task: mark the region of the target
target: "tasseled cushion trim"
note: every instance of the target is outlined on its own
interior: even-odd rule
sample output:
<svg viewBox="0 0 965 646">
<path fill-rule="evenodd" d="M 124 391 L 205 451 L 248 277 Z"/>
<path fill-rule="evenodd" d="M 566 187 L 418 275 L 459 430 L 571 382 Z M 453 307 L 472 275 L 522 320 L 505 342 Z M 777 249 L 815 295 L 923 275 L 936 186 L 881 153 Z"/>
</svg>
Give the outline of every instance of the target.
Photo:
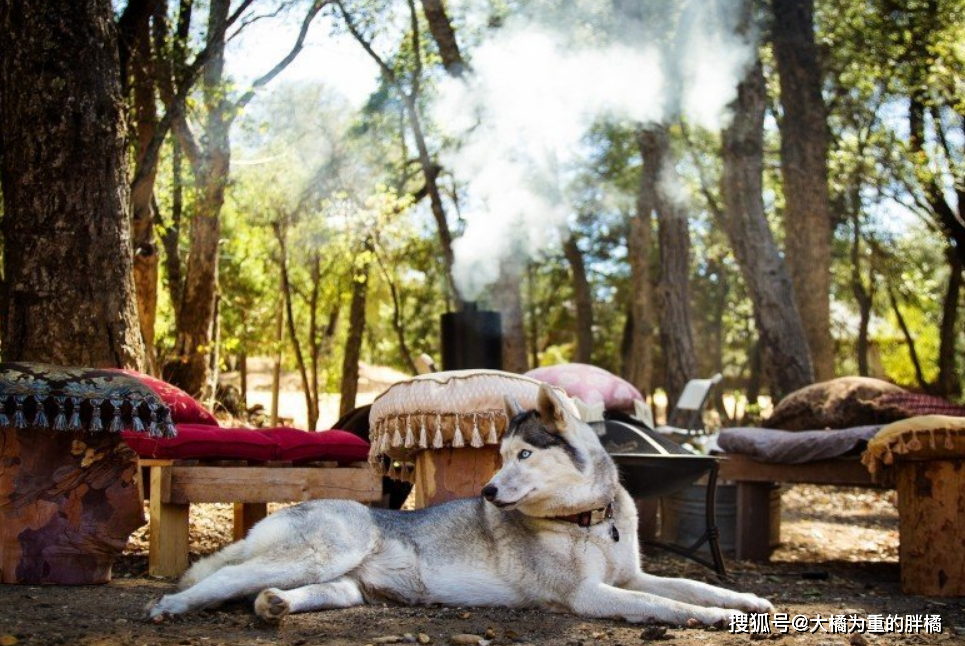
<svg viewBox="0 0 965 646">
<path fill-rule="evenodd" d="M 426 411 L 388 416 L 376 422 L 370 430 L 371 445 L 369 463 L 380 473 L 389 477 L 410 482 L 415 478 L 411 467 L 415 455 L 423 450 L 439 450 L 447 448 L 482 448 L 488 445 L 498 445 L 503 431 L 509 423 L 503 410 L 485 410 L 466 413 Z"/>
<path fill-rule="evenodd" d="M 965 418 L 936 415 L 926 415 L 901 420 L 883 427 L 870 441 L 861 459 L 876 481 L 880 483 L 890 482 L 892 474 L 890 468 L 903 459 L 940 459 L 965 457 Z"/>
<path fill-rule="evenodd" d="M 170 409 L 155 397 L 133 396 L 127 399 L 115 397 L 110 398 L 55 395 L 41 392 L 36 394 L 0 394 L 0 427 L 23 429 L 38 428 L 64 432 L 104 432 L 119 433 L 123 431 L 145 432 L 154 437 L 175 437 L 177 433 L 170 416 Z"/>
</svg>

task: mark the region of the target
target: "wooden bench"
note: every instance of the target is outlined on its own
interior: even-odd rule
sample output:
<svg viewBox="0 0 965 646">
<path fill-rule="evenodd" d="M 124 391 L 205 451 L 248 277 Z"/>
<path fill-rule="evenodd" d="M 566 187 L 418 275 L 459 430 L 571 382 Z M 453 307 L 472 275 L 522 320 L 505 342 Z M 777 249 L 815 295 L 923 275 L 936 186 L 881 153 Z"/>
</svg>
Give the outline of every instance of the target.
<svg viewBox="0 0 965 646">
<path fill-rule="evenodd" d="M 355 463 L 341 468 L 331 461 L 294 466 L 289 462 L 250 464 L 243 461 L 222 461 L 212 462 L 142 459 L 140 463 L 143 483 L 150 510 L 149 572 L 151 576 L 178 577 L 188 566 L 189 546 L 188 537 L 190 504 L 195 503 L 234 503 L 233 538 L 239 541 L 256 522 L 266 517 L 268 502 L 299 502 L 317 499 L 344 499 L 367 503 L 380 501 L 382 497 L 382 478 L 366 463 Z"/>
<path fill-rule="evenodd" d="M 878 488 L 887 488 L 872 481 L 871 475 L 857 457 L 838 458 L 801 464 L 781 464 L 760 462 L 745 456 L 734 454 L 721 455 L 719 480 L 735 482 L 737 486 L 736 505 L 737 509 L 735 547 L 736 559 L 766 562 L 770 558 L 769 531 L 771 518 L 770 493 L 772 484 L 804 484 Z"/>
</svg>

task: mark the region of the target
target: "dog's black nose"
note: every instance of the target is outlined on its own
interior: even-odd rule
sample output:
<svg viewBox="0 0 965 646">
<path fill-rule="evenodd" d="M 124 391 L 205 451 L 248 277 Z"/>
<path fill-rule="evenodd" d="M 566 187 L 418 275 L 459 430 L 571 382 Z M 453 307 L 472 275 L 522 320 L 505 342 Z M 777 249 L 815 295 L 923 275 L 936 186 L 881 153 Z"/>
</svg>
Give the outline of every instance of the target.
<svg viewBox="0 0 965 646">
<path fill-rule="evenodd" d="M 497 495 L 498 491 L 497 487 L 492 485 L 488 485 L 482 489 L 482 494 L 485 499 L 489 501 L 493 501 Z"/>
</svg>

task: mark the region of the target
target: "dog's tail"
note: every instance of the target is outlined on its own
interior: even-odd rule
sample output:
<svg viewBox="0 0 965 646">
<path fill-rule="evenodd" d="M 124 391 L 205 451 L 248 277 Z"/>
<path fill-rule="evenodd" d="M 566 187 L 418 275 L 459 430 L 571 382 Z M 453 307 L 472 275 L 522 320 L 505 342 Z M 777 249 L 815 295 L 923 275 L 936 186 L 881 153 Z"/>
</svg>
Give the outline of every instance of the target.
<svg viewBox="0 0 965 646">
<path fill-rule="evenodd" d="M 239 563 L 246 559 L 246 540 L 240 540 L 229 545 L 214 554 L 203 558 L 192 565 L 184 574 L 177 585 L 181 591 L 196 584 L 225 566 Z"/>
</svg>

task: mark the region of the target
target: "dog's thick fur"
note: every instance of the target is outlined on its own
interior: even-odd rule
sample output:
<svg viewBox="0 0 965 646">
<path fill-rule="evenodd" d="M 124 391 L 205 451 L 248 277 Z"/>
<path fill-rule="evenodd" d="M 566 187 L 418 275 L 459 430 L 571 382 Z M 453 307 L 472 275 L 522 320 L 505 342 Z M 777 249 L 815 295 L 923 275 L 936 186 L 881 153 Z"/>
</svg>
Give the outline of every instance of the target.
<svg viewBox="0 0 965 646">
<path fill-rule="evenodd" d="M 538 410 L 525 413 L 509 399 L 506 408 L 512 420 L 500 447 L 503 465 L 484 490 L 486 498 L 464 499 L 413 512 L 373 509 L 348 501 L 315 501 L 287 508 L 258 523 L 247 538 L 194 565 L 181 579 L 182 592 L 165 596 L 149 611 L 153 618 L 205 608 L 233 598 L 256 594 L 255 611 L 264 620 L 277 621 L 287 614 L 350 606 L 385 600 L 411 604 L 444 604 L 468 606 L 540 607 L 591 617 L 609 617 L 641 622 L 720 624 L 740 612 L 769 613 L 772 605 L 762 598 L 683 579 L 658 578 L 640 571 L 635 503 L 619 483 L 617 469 L 591 428 L 571 415 L 549 386 L 539 391 Z M 606 507 L 612 502 L 613 517 L 587 527 L 553 518 Z"/>
</svg>

